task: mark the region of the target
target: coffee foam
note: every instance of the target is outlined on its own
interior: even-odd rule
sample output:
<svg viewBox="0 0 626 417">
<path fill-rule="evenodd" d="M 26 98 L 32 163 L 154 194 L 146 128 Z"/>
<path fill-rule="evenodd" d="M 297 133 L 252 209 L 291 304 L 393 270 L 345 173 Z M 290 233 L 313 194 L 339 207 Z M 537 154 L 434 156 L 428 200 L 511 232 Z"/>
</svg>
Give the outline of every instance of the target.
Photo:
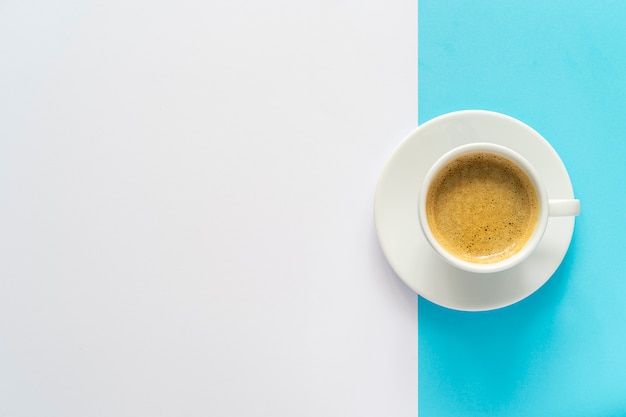
<svg viewBox="0 0 626 417">
<path fill-rule="evenodd" d="M 435 177 L 428 192 L 426 206 L 428 223 L 435 238 L 448 252 L 461 259 L 475 263 L 494 263 L 512 256 L 521 249 L 533 233 L 538 217 L 539 206 L 537 193 L 530 179 L 516 164 L 499 155 L 483 152 L 476 152 L 459 157 L 444 167 Z"/>
</svg>

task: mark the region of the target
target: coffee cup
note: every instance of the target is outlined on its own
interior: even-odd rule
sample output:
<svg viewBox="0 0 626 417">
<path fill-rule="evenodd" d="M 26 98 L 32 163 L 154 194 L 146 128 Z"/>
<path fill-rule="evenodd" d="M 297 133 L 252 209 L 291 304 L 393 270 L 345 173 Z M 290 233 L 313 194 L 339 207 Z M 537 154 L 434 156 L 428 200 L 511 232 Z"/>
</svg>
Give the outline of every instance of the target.
<svg viewBox="0 0 626 417">
<path fill-rule="evenodd" d="M 580 202 L 576 199 L 550 199 L 544 185 L 535 168 L 521 155 L 509 148 L 491 143 L 472 143 L 452 149 L 439 158 L 428 170 L 419 193 L 418 212 L 421 229 L 429 244 L 446 262 L 460 269 L 476 273 L 492 273 L 509 269 L 526 259 L 539 245 L 547 226 L 549 217 L 566 216 L 577 216 L 580 212 Z"/>
</svg>

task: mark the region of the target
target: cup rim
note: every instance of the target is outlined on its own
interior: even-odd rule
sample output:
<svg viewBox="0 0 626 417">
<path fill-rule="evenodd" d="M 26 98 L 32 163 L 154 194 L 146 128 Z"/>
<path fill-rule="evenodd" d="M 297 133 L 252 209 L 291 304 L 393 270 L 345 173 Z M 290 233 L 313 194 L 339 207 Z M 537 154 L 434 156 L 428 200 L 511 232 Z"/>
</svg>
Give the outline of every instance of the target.
<svg viewBox="0 0 626 417">
<path fill-rule="evenodd" d="M 534 167 L 523 157 L 518 153 L 507 147 L 493 143 L 483 142 L 477 142 L 459 146 L 443 154 L 429 169 L 423 181 L 418 198 L 418 215 L 421 228 L 430 245 L 446 262 L 460 269 L 476 273 L 491 273 L 503 271 L 519 264 L 531 254 L 539 244 L 546 229 L 549 215 L 549 203 L 546 189 Z M 456 257 L 446 250 L 435 238 L 427 221 L 426 208 L 426 198 L 431 183 L 434 178 L 446 164 L 461 156 L 476 152 L 485 152 L 497 154 L 513 162 L 528 175 L 537 193 L 539 208 L 538 216 L 534 231 L 522 249 L 512 256 L 497 262 L 484 264 L 470 262 Z"/>
</svg>

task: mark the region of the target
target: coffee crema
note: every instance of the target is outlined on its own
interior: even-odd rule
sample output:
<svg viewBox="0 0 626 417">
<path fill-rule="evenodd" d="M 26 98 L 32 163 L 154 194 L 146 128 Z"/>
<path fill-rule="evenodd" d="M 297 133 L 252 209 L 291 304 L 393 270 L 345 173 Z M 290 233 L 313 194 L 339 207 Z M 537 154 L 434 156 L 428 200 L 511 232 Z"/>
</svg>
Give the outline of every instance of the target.
<svg viewBox="0 0 626 417">
<path fill-rule="evenodd" d="M 458 157 L 449 163 L 436 174 L 427 194 L 426 203 L 427 221 L 434 236 L 444 249 L 456 257 L 469 262 L 485 264 L 498 262 L 510 257 L 519 252 L 524 246 L 533 233 L 539 214 L 539 205 L 537 193 L 528 175 L 513 162 L 502 156 L 486 152 L 475 152 Z"/>
</svg>

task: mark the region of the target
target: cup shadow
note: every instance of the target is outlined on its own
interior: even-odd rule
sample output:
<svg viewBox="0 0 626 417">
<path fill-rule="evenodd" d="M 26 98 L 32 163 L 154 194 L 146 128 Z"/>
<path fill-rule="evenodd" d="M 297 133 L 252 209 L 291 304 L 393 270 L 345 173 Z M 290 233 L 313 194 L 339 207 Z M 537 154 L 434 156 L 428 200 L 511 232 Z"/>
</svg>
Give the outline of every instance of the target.
<svg viewBox="0 0 626 417">
<path fill-rule="evenodd" d="M 419 341 L 418 355 L 420 404 L 426 405 L 433 396 L 446 392 L 450 395 L 446 402 L 458 400 L 466 407 L 471 404 L 479 410 L 484 408 L 505 407 L 513 401 L 528 381 L 528 369 L 542 349 L 550 349 L 546 344 L 552 337 L 555 330 L 554 319 L 567 292 L 569 278 L 575 263 L 576 232 L 574 234 L 569 249 L 561 264 L 549 280 L 532 295 L 510 306 L 501 309 L 483 312 L 462 312 L 441 307 L 421 297 L 419 299 L 418 327 Z M 441 385 L 447 389 L 441 391 Z"/>
</svg>

